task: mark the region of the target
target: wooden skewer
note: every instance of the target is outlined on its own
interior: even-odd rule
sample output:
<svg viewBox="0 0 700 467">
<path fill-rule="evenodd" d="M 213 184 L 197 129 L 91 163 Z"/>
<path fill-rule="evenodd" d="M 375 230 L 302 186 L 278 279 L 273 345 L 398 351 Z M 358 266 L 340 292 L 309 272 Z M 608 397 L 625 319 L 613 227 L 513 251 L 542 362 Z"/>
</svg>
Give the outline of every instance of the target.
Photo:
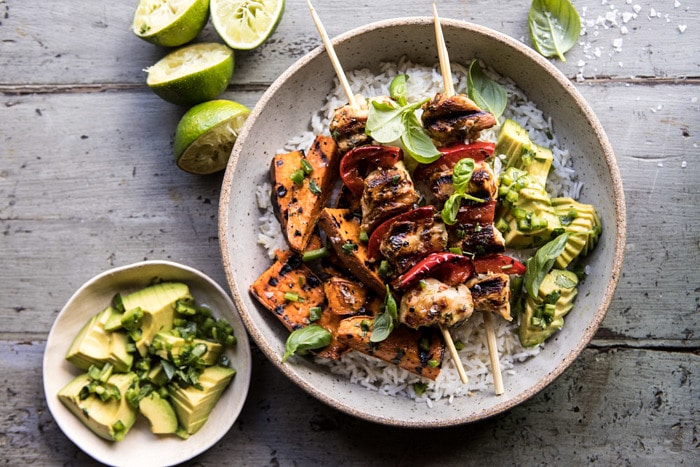
<svg viewBox="0 0 700 467">
<path fill-rule="evenodd" d="M 335 52 L 334 48 L 320 19 L 311 3 L 311 0 L 307 0 L 308 5 L 314 22 L 331 61 L 333 67 L 343 89 L 351 106 L 357 106 L 357 102 L 348 82 L 346 76 Z"/>
<path fill-rule="evenodd" d="M 494 382 L 494 392 L 498 395 L 502 395 L 504 391 L 496 338 L 492 317 L 489 312 L 483 312 L 483 318 L 487 341 Z M 434 22 L 435 28 L 436 40 L 438 47 L 438 52 L 445 93 L 446 97 L 454 96 L 455 93 L 448 53 L 446 47 L 435 3 L 433 3 Z M 445 329 L 442 333 L 445 334 Z"/>
<path fill-rule="evenodd" d="M 455 93 L 452 77 L 451 66 L 449 60 L 449 56 L 446 47 L 435 3 L 433 3 L 433 7 L 434 21 L 436 40 L 438 47 L 438 53 L 440 66 L 443 79 L 444 89 L 444 93 L 446 97 L 452 97 Z"/>
<path fill-rule="evenodd" d="M 483 321 L 487 339 L 487 343 L 492 369 L 494 384 L 494 391 L 496 395 L 501 395 L 504 393 L 504 389 L 501 371 L 496 337 L 493 320 L 490 312 L 484 311 L 483 314 Z"/>
<path fill-rule="evenodd" d="M 451 356 L 451 357 L 455 363 L 460 379 L 463 384 L 468 384 L 468 378 L 464 369 L 463 364 L 457 350 L 455 346 L 451 335 L 448 328 L 440 324 L 440 329 Z"/>
</svg>

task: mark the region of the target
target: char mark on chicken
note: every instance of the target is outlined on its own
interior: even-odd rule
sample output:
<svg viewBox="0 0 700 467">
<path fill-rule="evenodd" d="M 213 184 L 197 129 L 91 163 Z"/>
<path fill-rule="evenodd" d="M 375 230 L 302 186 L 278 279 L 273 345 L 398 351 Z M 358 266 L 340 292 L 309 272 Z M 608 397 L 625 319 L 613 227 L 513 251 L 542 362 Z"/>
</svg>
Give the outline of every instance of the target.
<svg viewBox="0 0 700 467">
<path fill-rule="evenodd" d="M 466 191 L 470 195 L 483 199 L 495 199 L 498 189 L 496 177 L 490 165 L 486 161 L 475 162 L 474 169 Z M 454 190 L 453 184 L 452 169 L 431 173 L 428 180 L 431 192 L 439 203 L 443 203 L 453 194 Z"/>
<path fill-rule="evenodd" d="M 370 232 L 383 221 L 411 208 L 419 200 L 420 196 L 416 190 L 409 174 L 402 162 L 398 162 L 395 166 L 388 168 L 378 168 L 368 174 L 364 181 L 364 188 L 361 200 L 362 214 L 362 220 L 361 231 Z"/>
<path fill-rule="evenodd" d="M 393 270 L 400 274 L 407 270 L 423 258 L 432 253 L 442 251 L 447 247 L 448 234 L 444 223 L 436 221 L 435 217 L 431 216 L 424 219 L 394 222 L 381 242 L 379 247 L 380 251 L 392 266 Z"/>
<path fill-rule="evenodd" d="M 498 314 L 508 321 L 513 320 L 510 312 L 510 278 L 508 274 L 500 273 L 490 273 L 486 274 L 480 274 L 468 280 L 466 284 L 470 291 L 473 301 L 475 310 L 479 311 L 490 312 Z"/>
<path fill-rule="evenodd" d="M 474 304 L 469 288 L 464 283 L 450 286 L 434 278 L 427 278 L 412 288 L 402 296 L 398 315 L 399 321 L 414 329 L 436 325 L 453 326 L 468 319 L 474 311 Z"/>
<path fill-rule="evenodd" d="M 330 132 L 338 147 L 339 152 L 343 154 L 355 147 L 370 143 L 371 139 L 365 132 L 366 123 L 368 118 L 368 103 L 365 101 L 360 104 L 353 106 L 348 104 L 340 107 L 335 110 L 334 114 L 329 126 Z"/>
<path fill-rule="evenodd" d="M 438 93 L 433 99 L 423 105 L 422 123 L 426 131 L 438 146 L 446 146 L 467 140 L 471 141 L 477 138 L 480 131 L 492 127 L 497 123 L 494 115 L 481 109 L 470 99 L 466 95 L 460 94 L 448 97 Z"/>
</svg>

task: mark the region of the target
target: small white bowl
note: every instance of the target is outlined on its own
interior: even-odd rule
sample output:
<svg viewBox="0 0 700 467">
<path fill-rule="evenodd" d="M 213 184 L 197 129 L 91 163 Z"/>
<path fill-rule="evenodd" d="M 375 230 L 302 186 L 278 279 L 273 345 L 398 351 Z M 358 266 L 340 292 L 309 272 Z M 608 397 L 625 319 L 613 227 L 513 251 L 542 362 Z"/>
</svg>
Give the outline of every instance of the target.
<svg viewBox="0 0 700 467">
<path fill-rule="evenodd" d="M 586 259 L 592 271 L 579 290 L 574 309 L 566 318 L 566 326 L 549 340 L 541 353 L 517 366 L 517 375 L 507 381 L 505 394 L 496 398 L 491 390 L 477 391 L 471 396 L 438 401 L 431 407 L 404 397 L 394 397 L 367 390 L 307 359 L 295 359 L 294 363 L 281 363 L 287 332 L 274 316 L 258 304 L 248 292 L 250 286 L 271 263 L 257 241 L 256 222 L 260 214 L 256 201 L 256 187 L 268 180 L 269 161 L 291 138 L 309 130 L 310 116 L 321 108 L 334 85 L 335 73 L 325 50 L 320 47 L 301 59 L 276 80 L 256 105 L 240 134 L 228 164 L 221 193 L 219 234 L 224 265 L 235 302 L 252 337 L 268 358 L 289 378 L 318 399 L 349 414 L 383 424 L 411 427 L 436 427 L 471 422 L 501 413 L 526 400 L 548 385 L 570 365 L 590 341 L 604 317 L 620 276 L 626 233 L 625 202 L 619 170 L 610 144 L 593 111 L 571 82 L 549 61 L 519 41 L 488 28 L 461 21 L 442 19 L 441 23 L 451 61 L 467 65 L 472 58 L 479 58 L 501 75 L 512 79 L 552 122 L 559 142 L 576 156 L 575 169 L 584 185 L 581 201 L 595 205 L 603 224 L 603 233 L 593 253 Z M 367 68 L 379 74 L 380 62 L 398 62 L 403 56 L 414 63 L 431 66 L 438 62 L 433 20 L 430 16 L 381 21 L 345 33 L 333 40 L 338 58 L 346 71 Z"/>
<path fill-rule="evenodd" d="M 101 462 L 112 465 L 131 465 L 148 466 L 171 465 L 186 461 L 210 448 L 228 432 L 242 410 L 250 384 L 251 362 L 250 346 L 245 328 L 229 296 L 216 282 L 198 270 L 174 262 L 162 261 L 144 261 L 106 271 L 91 279 L 75 292 L 60 312 L 49 334 L 44 355 L 43 370 L 44 389 L 48 407 L 57 423 L 67 437 L 86 453 Z M 151 433 L 146 421 L 142 416 L 121 442 L 111 442 L 103 439 L 93 433 L 60 402 L 57 396 L 58 391 L 81 372 L 64 358 L 73 339 L 89 318 L 109 305 L 115 293 L 132 291 L 147 286 L 154 278 L 185 282 L 198 303 L 208 304 L 216 317 L 224 318 L 232 325 L 237 341 L 235 348 L 226 351 L 236 375 L 217 403 L 208 420 L 199 431 L 185 440 L 175 436 L 159 437 Z"/>
</svg>

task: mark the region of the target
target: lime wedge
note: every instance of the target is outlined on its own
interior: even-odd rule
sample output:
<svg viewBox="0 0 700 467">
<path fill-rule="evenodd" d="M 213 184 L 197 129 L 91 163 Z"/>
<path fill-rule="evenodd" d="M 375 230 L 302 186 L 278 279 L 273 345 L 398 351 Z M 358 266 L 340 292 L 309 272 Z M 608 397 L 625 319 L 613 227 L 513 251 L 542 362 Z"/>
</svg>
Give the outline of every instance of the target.
<svg viewBox="0 0 700 467">
<path fill-rule="evenodd" d="M 204 27 L 209 17 L 209 0 L 140 0 L 134 15 L 132 26 L 132 31 L 139 37 L 153 44 L 168 47 L 180 46 L 194 39 Z"/>
<path fill-rule="evenodd" d="M 234 66 L 233 51 L 223 44 L 215 43 L 198 43 L 181 48 L 169 54 L 148 69 L 147 86 L 160 97 L 167 101 L 180 105 L 187 106 L 214 99 L 226 89 L 232 77 Z"/>
<path fill-rule="evenodd" d="M 236 50 L 251 50 L 261 45 L 274 31 L 282 16 L 285 4 L 285 0 L 210 0 L 211 18 L 215 29 L 222 39 L 232 48 Z"/>
<path fill-rule="evenodd" d="M 196 105 L 185 113 L 178 124 L 175 135 L 174 146 L 174 154 L 176 163 L 181 169 L 194 174 L 210 174 L 224 169 L 226 165 L 239 132 L 250 112 L 249 108 L 237 102 L 225 100 L 213 100 Z"/>
</svg>

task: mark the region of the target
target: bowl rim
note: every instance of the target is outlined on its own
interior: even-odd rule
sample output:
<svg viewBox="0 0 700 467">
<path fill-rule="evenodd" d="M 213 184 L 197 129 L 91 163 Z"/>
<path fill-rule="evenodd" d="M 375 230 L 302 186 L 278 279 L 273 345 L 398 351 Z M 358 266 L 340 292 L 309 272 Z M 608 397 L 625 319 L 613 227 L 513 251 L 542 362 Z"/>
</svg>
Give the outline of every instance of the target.
<svg viewBox="0 0 700 467">
<path fill-rule="evenodd" d="M 210 286 L 220 295 L 233 316 L 235 322 L 230 325 L 242 328 L 236 334 L 236 351 L 242 353 L 242 359 L 249 363 L 243 368 L 236 367 L 236 378 L 243 381 L 242 385 L 237 389 L 237 401 L 233 406 L 232 418 L 223 425 L 227 428 L 218 435 L 202 440 L 195 449 L 186 445 L 187 440 L 182 440 L 184 449 L 180 458 L 165 462 L 162 460 L 153 465 L 171 465 L 189 460 L 209 449 L 228 433 L 242 411 L 248 395 L 252 371 L 252 355 L 249 341 L 245 325 L 235 304 L 227 291 L 208 275 L 200 270 L 177 262 L 166 260 L 144 260 L 112 268 L 94 276 L 82 284 L 70 297 L 65 303 L 56 317 L 46 339 L 47 347 L 57 324 L 60 320 L 75 303 L 85 291 L 99 282 L 112 276 L 118 275 L 127 271 L 155 267 L 166 267 L 185 272 L 197 277 Z M 95 452 L 85 447 L 79 434 L 65 428 L 62 415 L 56 413 L 61 404 L 47 381 L 47 367 L 51 365 L 52 358 L 45 349 L 42 361 L 42 384 L 47 407 L 62 432 L 80 449 L 98 461 L 108 464 L 120 462 L 118 454 L 111 450 L 107 453 Z M 144 459 L 143 465 L 148 465 L 148 461 Z M 159 439 L 154 436 L 154 443 Z M 74 417 L 69 412 L 67 416 Z M 90 433 L 98 439 L 97 435 Z"/>
<path fill-rule="evenodd" d="M 225 171 L 219 203 L 219 243 L 228 284 L 249 334 L 270 361 L 293 382 L 322 402 L 342 412 L 380 424 L 415 428 L 452 426 L 469 423 L 491 417 L 518 405 L 538 393 L 556 379 L 580 354 L 588 344 L 604 319 L 619 281 L 623 263 L 626 238 L 626 206 L 621 176 L 612 147 L 601 124 L 590 106 L 569 79 L 548 60 L 522 42 L 490 28 L 466 21 L 444 18 L 440 18 L 441 25 L 461 29 L 466 29 L 498 41 L 524 55 L 553 76 L 584 113 L 585 117 L 602 149 L 606 167 L 613 182 L 612 191 L 616 234 L 613 248 L 611 276 L 604 292 L 604 297 L 576 346 L 542 378 L 527 390 L 489 408 L 482 409 L 467 416 L 457 417 L 447 421 L 437 420 L 399 420 L 361 411 L 330 398 L 279 362 L 279 358 L 256 327 L 240 295 L 248 290 L 241 291 L 236 284 L 228 254 L 229 249 L 228 230 L 228 201 L 231 196 L 232 180 L 243 146 L 256 120 L 281 85 L 298 71 L 320 55 L 326 53 L 324 45 L 320 45 L 299 59 L 280 75 L 264 93 L 255 106 L 240 132 Z M 426 16 L 387 19 L 374 22 L 350 30 L 331 39 L 334 45 L 375 30 L 414 25 L 433 24 L 433 18 Z"/>
</svg>

